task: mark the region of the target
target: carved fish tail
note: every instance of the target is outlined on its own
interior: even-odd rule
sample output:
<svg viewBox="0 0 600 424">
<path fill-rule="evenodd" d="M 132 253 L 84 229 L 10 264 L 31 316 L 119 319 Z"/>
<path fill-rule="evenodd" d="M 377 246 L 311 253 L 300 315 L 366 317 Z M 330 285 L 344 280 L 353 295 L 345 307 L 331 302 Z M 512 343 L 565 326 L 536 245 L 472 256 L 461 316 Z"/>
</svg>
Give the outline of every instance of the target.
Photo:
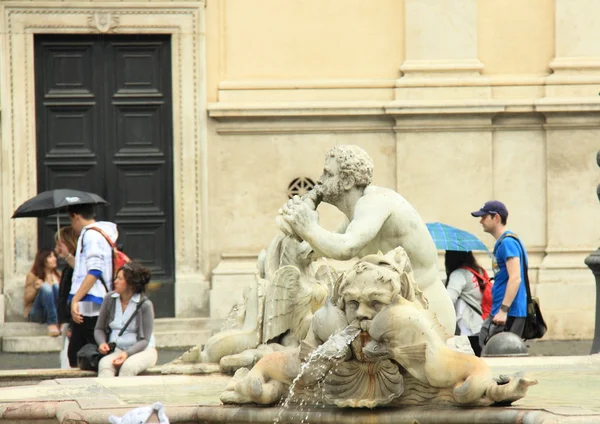
<svg viewBox="0 0 600 424">
<path fill-rule="evenodd" d="M 486 391 L 486 397 L 496 403 L 509 404 L 524 397 L 529 387 L 537 384 L 537 380 L 525 377 L 523 372 L 519 372 L 513 376 L 510 376 L 508 382 L 501 384 L 494 382 L 491 383 Z"/>
</svg>

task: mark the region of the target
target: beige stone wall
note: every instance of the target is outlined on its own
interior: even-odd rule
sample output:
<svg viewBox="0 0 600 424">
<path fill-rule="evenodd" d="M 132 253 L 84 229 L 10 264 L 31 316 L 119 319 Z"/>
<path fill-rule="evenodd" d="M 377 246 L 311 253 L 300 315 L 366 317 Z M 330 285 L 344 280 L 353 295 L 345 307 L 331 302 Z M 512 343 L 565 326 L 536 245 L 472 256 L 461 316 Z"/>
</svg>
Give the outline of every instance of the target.
<svg viewBox="0 0 600 424">
<path fill-rule="evenodd" d="M 530 252 L 532 280 L 550 327 L 548 338 L 563 339 L 589 338 L 593 335 L 594 279 L 582 260 L 598 246 L 600 207 L 594 193 L 600 173 L 595 164 L 595 153 L 600 147 L 600 100 L 598 86 L 600 71 L 600 28 L 591 17 L 600 15 L 600 2 L 591 0 L 376 0 L 368 2 L 356 0 L 211 0 L 207 2 L 134 0 L 129 2 L 92 0 L 68 4 L 70 8 L 92 7 L 124 12 L 139 7 L 151 14 L 132 14 L 117 31 L 149 31 L 174 15 L 172 10 L 190 7 L 197 12 L 177 40 L 197 39 L 196 52 L 187 47 L 181 56 L 183 77 L 180 94 L 188 99 L 174 122 L 175 139 L 182 140 L 175 203 L 177 227 L 176 246 L 179 315 L 200 313 L 209 296 L 206 279 L 210 279 L 211 314 L 220 318 L 254 273 L 255 257 L 277 231 L 273 217 L 286 198 L 288 182 L 297 177 L 319 178 L 325 150 L 338 143 L 353 143 L 363 146 L 375 159 L 375 183 L 397 189 L 415 205 L 426 221 L 442 221 L 477 233 L 490 248 L 494 242 L 468 213 L 490 198 L 503 199 L 510 209 L 510 227 L 522 236 Z M 2 205 L 0 213 L 4 258 L 0 267 L 5 288 L 15 286 L 32 254 L 26 247 L 35 245 L 35 228 L 25 223 L 17 244 L 15 227 L 7 219 L 17 201 L 30 195 L 35 186 L 18 186 L 19 199 L 13 199 L 9 188 L 24 169 L 35 169 L 35 161 L 25 167 L 11 155 L 22 151 L 15 140 L 33 142 L 31 120 L 17 129 L 12 113 L 25 117 L 31 91 L 19 76 L 9 79 L 7 14 L 8 6 L 49 10 L 62 6 L 59 1 L 2 1 L 0 87 L 2 122 Z M 88 33 L 94 30 L 41 11 L 40 16 L 56 19 L 54 30 Z M 340 213 L 323 205 L 322 223 L 334 229 Z M 14 48 L 28 50 L 27 37 L 14 37 Z"/>
<path fill-rule="evenodd" d="M 223 1 L 222 19 L 225 38 L 220 42 L 223 49 L 222 80 L 264 80 L 281 79 L 380 78 L 395 78 L 404 57 L 403 40 L 404 29 L 403 0 L 378 0 L 374 2 L 366 2 L 359 0 L 303 0 L 290 2 L 275 0 L 259 0 L 250 2 L 242 0 Z"/>
<path fill-rule="evenodd" d="M 555 5 L 555 0 L 529 0 L 525 2 L 518 0 L 505 0 L 500 2 L 492 0 L 478 0 L 477 4 L 478 20 L 478 52 L 479 58 L 484 65 L 483 74 L 487 75 L 504 74 L 529 75 L 546 75 L 549 71 L 549 62 L 554 56 L 555 45 L 554 41 Z"/>
</svg>

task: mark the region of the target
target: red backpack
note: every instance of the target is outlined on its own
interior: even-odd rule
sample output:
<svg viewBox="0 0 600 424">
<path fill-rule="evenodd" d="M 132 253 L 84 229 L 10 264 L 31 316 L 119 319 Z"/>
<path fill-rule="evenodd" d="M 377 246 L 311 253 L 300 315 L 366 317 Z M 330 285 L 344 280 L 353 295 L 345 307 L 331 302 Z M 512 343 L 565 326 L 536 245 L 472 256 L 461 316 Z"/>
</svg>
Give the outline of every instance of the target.
<svg viewBox="0 0 600 424">
<path fill-rule="evenodd" d="M 87 230 L 93 230 L 99 232 L 104 237 L 111 247 L 112 251 L 113 267 L 113 281 L 117 272 L 121 267 L 127 263 L 131 262 L 131 259 L 124 253 L 118 249 L 116 245 L 105 232 L 101 229 L 97 227 L 91 227 Z"/>
<path fill-rule="evenodd" d="M 482 275 L 473 269 L 468 267 L 461 267 L 473 273 L 477 277 L 480 282 L 479 286 L 482 294 L 481 308 L 482 312 L 482 319 L 486 319 L 489 315 L 491 311 L 492 307 L 492 288 L 493 284 L 490 279 L 485 269 L 482 268 Z"/>
</svg>

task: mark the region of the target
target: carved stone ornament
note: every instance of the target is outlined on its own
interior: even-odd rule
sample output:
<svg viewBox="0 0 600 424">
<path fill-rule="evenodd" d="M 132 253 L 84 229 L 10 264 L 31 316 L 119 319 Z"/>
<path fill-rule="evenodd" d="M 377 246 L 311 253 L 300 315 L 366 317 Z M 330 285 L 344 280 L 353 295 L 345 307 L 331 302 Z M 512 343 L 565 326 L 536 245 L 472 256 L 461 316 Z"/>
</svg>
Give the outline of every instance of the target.
<svg viewBox="0 0 600 424">
<path fill-rule="evenodd" d="M 115 28 L 119 25 L 119 16 L 113 16 L 113 14 L 109 12 L 97 12 L 88 17 L 88 25 L 92 28 L 96 29 L 102 33 L 107 33 Z"/>
</svg>

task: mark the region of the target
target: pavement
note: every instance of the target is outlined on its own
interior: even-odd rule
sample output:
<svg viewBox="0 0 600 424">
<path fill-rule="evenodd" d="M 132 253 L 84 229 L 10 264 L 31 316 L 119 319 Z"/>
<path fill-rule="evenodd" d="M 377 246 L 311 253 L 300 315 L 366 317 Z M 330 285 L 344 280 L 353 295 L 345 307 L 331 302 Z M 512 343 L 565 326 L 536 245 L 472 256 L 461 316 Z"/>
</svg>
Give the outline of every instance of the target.
<svg viewBox="0 0 600 424">
<path fill-rule="evenodd" d="M 383 408 L 374 410 L 329 408 L 291 407 L 223 406 L 219 398 L 231 377 L 214 372 L 218 367 L 207 367 L 204 371 L 212 374 L 190 375 L 162 375 L 159 367 L 153 370 L 153 375 L 106 379 L 91 377 L 68 378 L 69 373 L 82 373 L 77 370 L 62 371 L 64 378 L 51 378 L 37 384 L 0 388 L 0 421 L 27 423 L 55 421 L 64 423 L 85 422 L 91 424 L 108 422 L 109 415 L 121 416 L 136 407 L 159 401 L 165 405 L 167 415 L 172 423 L 202 422 L 213 423 L 238 422 L 267 423 L 299 422 L 317 424 L 349 423 L 472 423 L 583 424 L 600 423 L 600 399 L 598 395 L 598 382 L 600 378 L 600 354 L 583 356 L 540 356 L 509 358 L 484 358 L 496 374 L 510 374 L 525 370 L 529 377 L 537 379 L 539 384 L 531 387 L 526 397 L 507 407 L 470 408 L 438 407 Z M 0 372 L 38 375 L 47 373 L 41 370 Z"/>
</svg>

